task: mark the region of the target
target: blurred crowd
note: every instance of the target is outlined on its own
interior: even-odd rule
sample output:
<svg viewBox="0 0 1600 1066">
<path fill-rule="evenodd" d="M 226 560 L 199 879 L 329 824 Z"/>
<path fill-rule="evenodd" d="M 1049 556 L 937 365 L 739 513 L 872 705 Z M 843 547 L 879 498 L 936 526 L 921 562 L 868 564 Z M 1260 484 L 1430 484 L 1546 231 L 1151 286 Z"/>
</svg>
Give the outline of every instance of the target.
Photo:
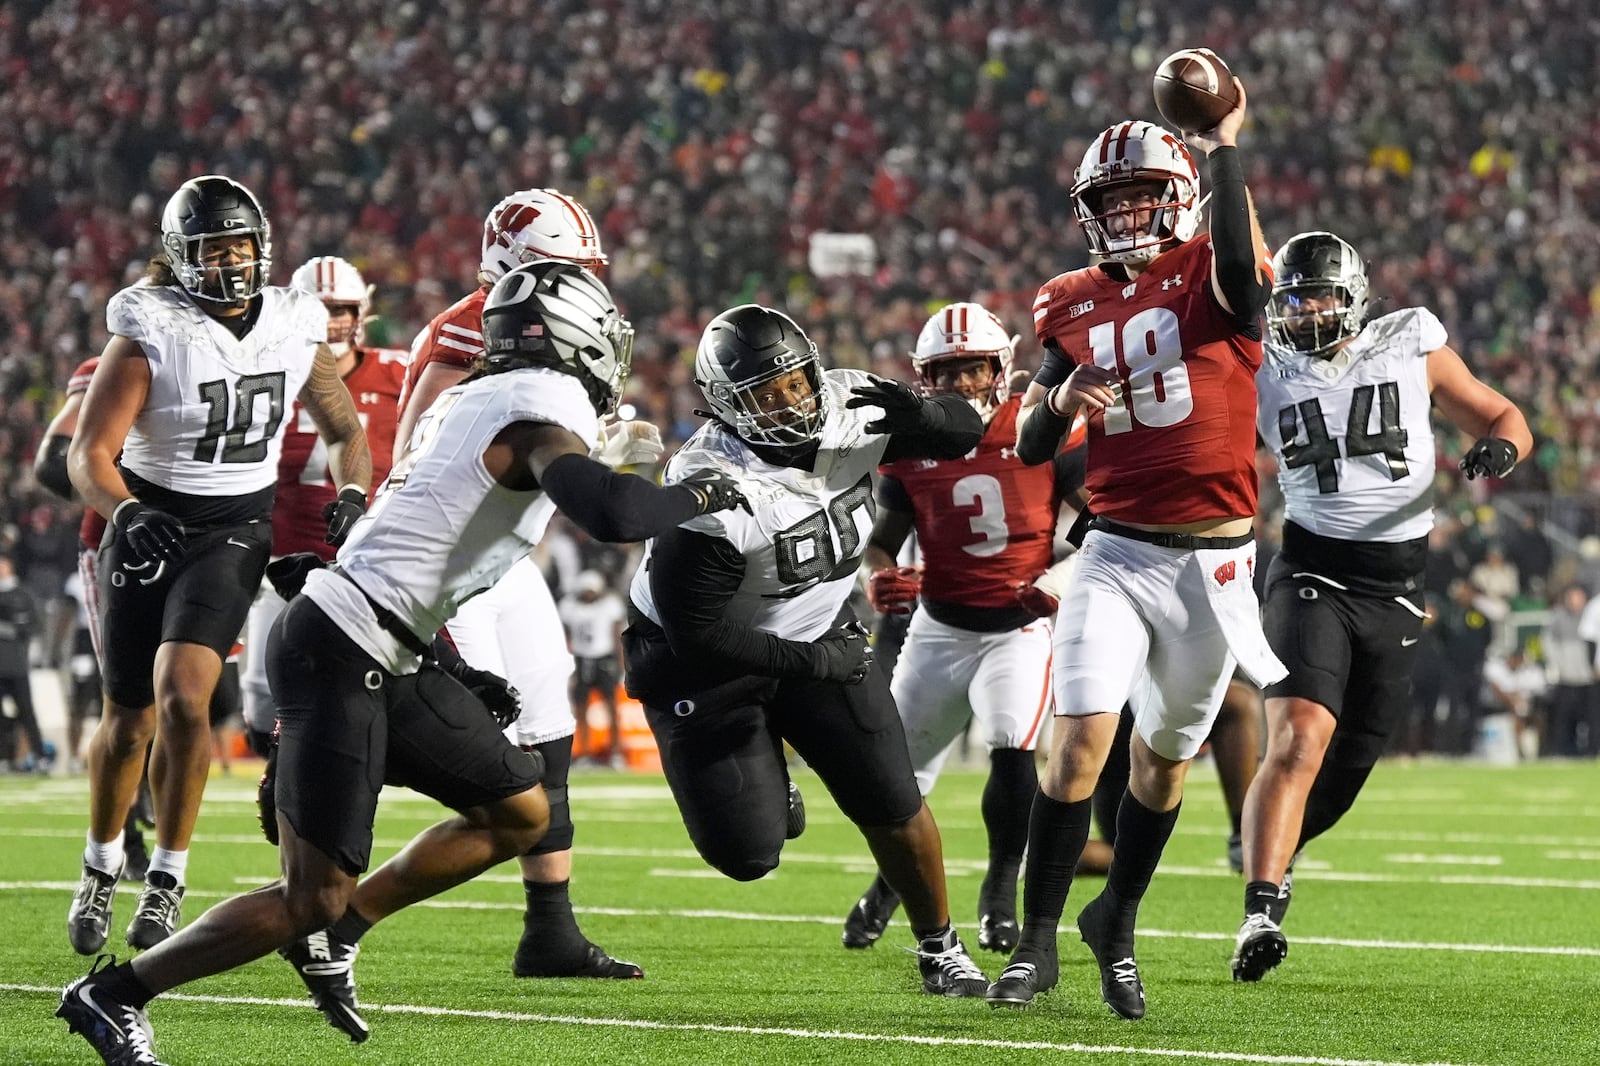
<svg viewBox="0 0 1600 1066">
<path fill-rule="evenodd" d="M 1156 118 L 1149 83 L 1159 59 L 1179 46 L 1212 46 L 1246 81 L 1252 118 L 1243 138 L 1250 182 L 1269 244 L 1311 227 L 1339 231 L 1369 259 L 1377 312 L 1417 303 L 1434 309 L 1474 371 L 1524 405 L 1539 449 L 1493 490 L 1441 474 L 1440 602 L 1458 579 L 1469 595 L 1546 607 L 1569 584 L 1596 588 L 1600 526 L 1587 499 L 1600 484 L 1600 209 L 1600 111 L 1593 73 L 1600 27 L 1581 0 L 1346 0 L 1346 4 L 876 0 L 412 0 L 168 0 L 11 0 L 0 13 L 0 396 L 0 545 L 41 598 L 55 598 L 72 566 L 73 511 L 36 487 L 27 468 L 72 367 L 105 344 L 104 303 L 143 268 L 166 195 L 195 173 L 225 172 L 256 190 L 272 218 L 277 282 L 312 254 L 345 255 L 378 287 L 371 341 L 404 347 L 426 320 L 473 286 L 483 214 L 507 190 L 549 185 L 578 196 L 601 226 L 612 287 L 640 334 L 630 401 L 674 442 L 698 425 L 689 365 L 701 325 L 721 308 L 750 299 L 787 308 L 833 362 L 905 377 L 915 332 L 933 305 L 978 299 L 1023 336 L 1018 365 L 1037 364 L 1028 308 L 1041 282 L 1088 261 L 1064 191 L 1090 136 L 1122 117 Z M 826 234 L 853 234 L 857 254 L 843 254 Z"/>
</svg>

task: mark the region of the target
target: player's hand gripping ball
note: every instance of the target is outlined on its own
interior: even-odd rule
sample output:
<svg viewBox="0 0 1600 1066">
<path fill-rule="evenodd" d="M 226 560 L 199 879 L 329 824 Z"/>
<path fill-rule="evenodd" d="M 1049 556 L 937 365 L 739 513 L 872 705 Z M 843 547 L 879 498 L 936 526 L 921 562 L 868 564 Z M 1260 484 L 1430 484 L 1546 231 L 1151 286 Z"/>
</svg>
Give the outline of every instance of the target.
<svg viewBox="0 0 1600 1066">
<path fill-rule="evenodd" d="M 1186 133 L 1204 132 L 1213 128 L 1238 104 L 1238 94 L 1231 69 L 1210 49 L 1192 48 L 1178 51 L 1164 59 L 1154 75 L 1153 91 L 1157 108 L 1167 123 Z"/>
</svg>

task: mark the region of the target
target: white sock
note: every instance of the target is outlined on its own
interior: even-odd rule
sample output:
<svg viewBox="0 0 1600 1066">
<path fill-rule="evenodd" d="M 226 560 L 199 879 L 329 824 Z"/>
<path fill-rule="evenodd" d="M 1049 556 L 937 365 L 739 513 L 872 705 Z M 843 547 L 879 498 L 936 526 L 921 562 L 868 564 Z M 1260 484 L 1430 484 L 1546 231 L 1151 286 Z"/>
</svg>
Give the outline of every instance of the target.
<svg viewBox="0 0 1600 1066">
<path fill-rule="evenodd" d="M 96 841 L 91 833 L 86 836 L 87 843 L 83 857 L 84 865 L 106 874 L 119 875 L 124 863 L 125 857 L 123 836 L 120 832 L 111 842 L 103 843 Z"/>
<path fill-rule="evenodd" d="M 187 849 L 173 851 L 157 846 L 153 851 L 147 876 L 159 872 L 166 873 L 174 879 L 179 886 L 184 886 L 188 854 Z"/>
</svg>

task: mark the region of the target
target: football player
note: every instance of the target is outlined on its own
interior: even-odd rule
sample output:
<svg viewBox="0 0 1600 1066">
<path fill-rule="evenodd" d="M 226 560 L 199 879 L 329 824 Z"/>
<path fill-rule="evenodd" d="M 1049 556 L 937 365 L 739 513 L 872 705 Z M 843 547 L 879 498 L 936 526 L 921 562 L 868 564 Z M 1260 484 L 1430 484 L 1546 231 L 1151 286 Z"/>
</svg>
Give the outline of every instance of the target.
<svg viewBox="0 0 1600 1066">
<path fill-rule="evenodd" d="M 135 948 L 148 948 L 168 937 L 178 922 L 191 836 L 212 755 L 207 716 L 212 695 L 262 578 L 271 545 L 270 517 L 288 404 L 298 395 L 319 430 L 341 484 L 366 486 L 372 470 L 365 435 L 326 341 L 328 313 L 314 297 L 291 288 L 268 286 L 271 248 L 269 221 L 251 191 L 229 178 L 209 174 L 184 183 L 166 203 L 159 226 L 164 254 L 154 259 L 144 280 L 115 294 L 106 308 L 110 338 L 87 390 L 68 452 L 69 477 L 87 504 L 110 522 L 98 560 L 105 711 L 91 743 L 90 820 L 82 877 L 68 916 L 70 942 L 83 955 L 99 951 L 108 936 L 114 884 L 124 863 L 122 826 L 143 772 L 145 748 L 155 734 L 151 760 L 157 843 L 127 939 Z M 341 539 L 354 519 L 340 511 L 328 534 Z"/>
<path fill-rule="evenodd" d="M 786 740 L 821 777 L 847 817 L 861 829 L 888 883 L 904 900 L 916 939 L 924 990 L 936 994 L 980 997 L 989 986 L 950 926 L 939 831 L 918 789 L 888 683 L 873 666 L 864 630 L 846 605 L 873 524 L 872 478 L 877 465 L 906 457 L 953 460 L 977 447 L 983 428 L 980 417 L 958 393 L 925 397 L 903 384 L 844 369 L 824 370 L 816 347 L 790 317 L 769 308 L 747 303 L 718 314 L 702 333 L 693 370 L 711 416 L 668 464 L 669 482 L 716 472 L 733 478 L 753 504 L 753 512 L 702 517 L 652 540 L 630 586 L 630 625 L 624 634 L 627 689 L 643 704 L 670 786 L 698 853 L 712 866 L 738 881 L 754 880 L 775 869 L 790 827 L 790 785 L 782 751 Z"/>
<path fill-rule="evenodd" d="M 1022 397 L 1007 394 L 1014 342 L 996 316 L 976 303 L 954 303 L 931 315 L 920 332 L 912 360 L 923 395 L 957 394 L 977 411 L 987 428 L 976 450 L 955 460 L 901 459 L 882 467 L 877 494 L 880 509 L 865 550 L 869 600 L 879 612 L 908 612 L 916 606 L 890 682 L 922 796 L 930 794 L 951 743 L 975 718 L 989 752 L 990 772 L 981 803 L 988 838 L 989 866 L 978 896 L 979 947 L 1008 953 L 1017 945 L 1016 886 L 1037 779 L 1034 751 L 1049 706 L 1050 621 L 1017 596 L 1050 568 L 1059 505 L 1083 484 L 1083 448 L 1060 451 L 1051 465 L 1025 466 L 1016 455 L 1016 419 Z M 866 948 L 880 937 L 899 900 L 880 874 L 845 919 L 844 946 Z M 923 559 L 921 568 L 897 567 L 896 554 L 914 531 Z"/>
<path fill-rule="evenodd" d="M 1245 914 L 1231 962 L 1234 980 L 1257 981 L 1285 958 L 1289 944 L 1281 929 L 1290 898 L 1289 868 L 1298 849 L 1333 826 L 1350 807 L 1410 704 L 1411 678 L 1424 618 L 1423 591 L 1437 446 L 1430 410 L 1435 406 L 1451 424 L 1479 439 L 1459 462 L 1465 476 L 1504 478 L 1533 445 L 1527 421 L 1513 403 L 1474 376 L 1451 346 L 1439 320 L 1426 308 L 1409 306 L 1366 322 L 1369 283 L 1364 262 L 1353 246 L 1330 232 L 1306 232 L 1291 237 L 1274 256 L 1274 285 L 1266 308 L 1267 362 L 1258 375 L 1257 432 L 1277 456 L 1285 507 L 1283 546 L 1267 573 L 1265 624 L 1269 640 L 1290 673 L 1266 689 L 1268 751 L 1244 805 Z"/>
<path fill-rule="evenodd" d="M 1062 600 L 1054 634 L 1052 672 L 1057 719 L 1049 762 L 1031 813 L 1021 938 L 1013 959 L 989 993 L 993 1005 L 1024 1005 L 1058 981 L 1057 927 L 1089 829 L 1093 793 L 1126 701 L 1134 711 L 1130 783 L 1118 808 L 1115 852 L 1103 891 L 1078 913 L 1077 928 L 1099 965 L 1101 996 L 1117 1016 L 1133 1020 L 1145 1014 L 1145 996 L 1133 949 L 1136 913 L 1177 819 L 1185 772 L 1211 728 L 1236 664 L 1261 685 L 1284 674 L 1262 633 L 1252 576 L 1256 551 L 1251 526 L 1257 503 L 1254 415 L 1261 350 L 1259 315 L 1269 291 L 1268 257 L 1246 190 L 1236 139 L 1247 108 L 1238 78 L 1239 102 L 1217 126 L 1189 142 L 1209 152 L 1211 227 L 1209 237 L 1196 236 L 1200 213 L 1199 175 L 1189 148 L 1173 134 L 1148 122 L 1118 122 L 1094 138 L 1075 172 L 1070 198 L 1096 264 L 1046 281 L 1035 301 L 1035 328 L 1047 355 L 1026 396 L 1018 446 L 1024 462 L 1047 462 L 1074 415 L 1088 414 L 1087 484 L 1092 519 Z"/>
<path fill-rule="evenodd" d="M 355 265 L 337 256 L 316 256 L 300 266 L 291 277 L 290 286 L 317 297 L 329 312 L 328 341 L 341 377 L 356 406 L 373 458 L 373 486 L 381 485 L 389 470 L 397 418 L 396 406 L 404 383 L 407 352 L 363 345 L 361 327 L 369 312 L 370 290 Z M 331 561 L 336 550 L 327 526 L 337 509 L 358 517 L 367 507 L 369 492 L 360 485 L 336 485 L 329 467 L 327 450 L 308 411 L 297 401 L 288 415 L 277 474 L 277 493 L 272 515 L 274 558 L 308 551 Z M 241 678 L 244 716 L 253 749 L 266 756 L 275 715 L 266 675 L 266 637 L 286 602 L 264 581 L 248 615 Z"/>
<path fill-rule="evenodd" d="M 519 858 L 525 892 L 524 928 L 513 957 L 513 973 L 522 977 L 643 978 L 639 965 L 614 958 L 587 939 L 576 922 L 569 895 L 574 834 L 567 789 L 575 724 L 567 692 L 575 666 L 552 594 L 535 562 L 521 559 L 495 586 L 465 605 L 450 621 L 448 634 L 464 659 L 475 667 L 507 679 L 520 693 L 523 711 L 510 732 L 516 743 L 539 750 L 547 770 L 543 783 L 551 806 L 551 828 L 530 853 Z M 482 351 L 481 314 L 488 288 L 516 266 L 542 258 L 569 262 L 602 276 L 607 262 L 595 224 L 579 202 L 553 189 L 530 189 L 509 194 L 487 214 L 483 230 L 478 288 L 435 317 L 414 341 L 402 399 L 396 461 L 410 447 L 413 426 L 443 390 L 463 380 Z M 662 453 L 658 431 L 648 423 L 618 421 L 608 415 L 602 422 L 607 447 L 596 455 L 615 467 L 653 461 Z"/>
<path fill-rule="evenodd" d="M 486 347 L 481 374 L 441 395 L 415 430 L 416 441 L 330 568 L 312 569 L 277 625 L 267 663 L 281 734 L 276 799 L 284 879 L 217 904 L 197 921 L 129 963 L 98 967 L 65 988 L 58 1013 L 110 1063 L 156 1063 L 145 1005 L 155 995 L 203 976 L 232 969 L 300 938 L 321 934 L 336 919 L 372 923 L 527 851 L 550 824 L 539 753 L 514 746 L 468 688 L 423 660 L 432 639 L 460 603 L 490 586 L 538 542 L 557 506 L 599 541 L 638 541 L 704 514 L 749 504 L 728 475 L 706 469 L 665 489 L 587 458 L 599 430 L 597 415 L 612 410 L 631 358 L 632 333 L 597 277 L 571 264 L 541 260 L 507 273 L 487 296 L 482 321 Z M 383 781 L 400 781 L 461 813 L 428 829 L 367 877 L 374 813 Z"/>
</svg>

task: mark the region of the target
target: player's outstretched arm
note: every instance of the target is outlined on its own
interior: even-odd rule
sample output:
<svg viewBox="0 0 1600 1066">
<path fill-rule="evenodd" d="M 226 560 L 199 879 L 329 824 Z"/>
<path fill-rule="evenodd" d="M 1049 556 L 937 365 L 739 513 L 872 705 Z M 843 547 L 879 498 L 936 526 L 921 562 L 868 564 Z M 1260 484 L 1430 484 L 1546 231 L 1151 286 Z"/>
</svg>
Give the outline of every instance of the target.
<svg viewBox="0 0 1600 1066">
<path fill-rule="evenodd" d="M 882 459 L 887 462 L 902 458 L 952 459 L 961 457 L 976 448 L 984 434 L 983 420 L 965 399 L 954 393 L 923 397 L 903 382 L 874 377 L 869 384 L 855 386 L 846 408 L 877 407 L 884 410 L 883 416 L 867 424 L 866 432 L 888 435 L 891 439 Z"/>
<path fill-rule="evenodd" d="M 75 494 L 68 469 L 67 455 L 76 427 L 85 391 L 71 392 L 45 429 L 36 455 L 34 469 L 35 477 L 44 488 L 65 499 L 73 499 Z"/>
<path fill-rule="evenodd" d="M 659 486 L 637 475 L 620 473 L 589 457 L 590 445 L 563 427 L 547 423 L 519 422 L 502 430 L 484 457 L 485 466 L 500 483 L 516 488 L 540 487 L 565 514 L 598 541 L 629 542 L 651 539 L 697 516 L 736 507 L 751 508 L 732 478 L 713 470 L 697 471 L 673 486 Z M 531 473 L 533 485 L 523 483 Z"/>
<path fill-rule="evenodd" d="M 1461 461 L 1461 468 L 1469 479 L 1481 476 L 1506 477 L 1520 457 L 1530 454 L 1533 446 L 1532 434 L 1523 414 L 1510 400 L 1476 377 L 1452 348 L 1445 346 L 1428 353 L 1427 370 L 1432 398 L 1446 418 L 1456 427 L 1478 439 Z"/>
</svg>

